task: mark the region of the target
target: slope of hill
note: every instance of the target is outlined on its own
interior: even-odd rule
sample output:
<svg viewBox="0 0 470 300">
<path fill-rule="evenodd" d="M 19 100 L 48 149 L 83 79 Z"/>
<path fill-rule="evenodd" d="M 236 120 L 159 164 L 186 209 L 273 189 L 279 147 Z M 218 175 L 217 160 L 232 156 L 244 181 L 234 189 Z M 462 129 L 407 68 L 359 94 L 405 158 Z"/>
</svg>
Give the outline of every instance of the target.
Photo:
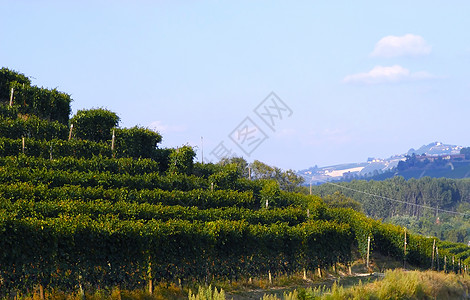
<svg viewBox="0 0 470 300">
<path fill-rule="evenodd" d="M 419 178 L 419 176 L 444 177 L 455 178 L 462 178 L 470 170 L 470 166 L 461 164 L 457 167 L 461 170 L 454 172 L 454 170 L 447 170 L 420 172 L 415 170 L 411 172 L 397 173 L 398 164 L 402 161 L 406 160 L 406 157 L 413 154 L 419 155 L 423 154 L 429 156 L 434 156 L 455 155 L 460 153 L 462 146 L 450 145 L 439 142 L 435 142 L 422 146 L 416 150 L 412 148 L 405 154 L 395 155 L 385 159 L 375 158 L 369 158 L 367 162 L 357 163 L 342 164 L 324 167 L 312 167 L 308 169 L 298 171 L 297 174 L 305 179 L 306 184 L 320 184 L 327 181 L 346 181 L 354 179 L 368 179 L 381 180 L 398 175 L 408 178 Z M 466 170 L 465 172 L 462 167 Z"/>
<path fill-rule="evenodd" d="M 436 265 L 452 267 L 450 257 L 459 253 L 462 262 L 456 270 L 463 270 L 470 261 L 462 244 L 449 243 L 409 233 L 399 226 L 381 223 L 351 209 L 329 207 L 320 197 L 284 191 L 275 180 L 250 180 L 243 176 L 246 172 L 234 164 L 194 164 L 195 151 L 189 146 L 172 149 L 159 149 L 160 134 L 140 128 L 117 128 L 119 118 L 112 112 L 102 109 L 79 111 L 70 121 L 67 113 L 71 107 L 61 106 L 67 101 L 53 101 L 57 95 L 42 88 L 18 85 L 26 76 L 1 68 L 0 75 L 0 143 L 0 297 L 23 294 L 38 287 L 43 299 L 45 290 L 63 291 L 68 294 L 76 291 L 120 288 L 152 290 L 156 283 L 206 282 L 306 272 L 330 267 L 338 263 L 349 264 L 355 251 L 365 258 L 369 241 L 374 251 L 423 268 L 431 268 Z M 21 91 L 5 99 L 12 86 Z M 435 246 L 439 247 L 439 256 L 435 256 Z M 47 108 L 39 109 L 46 102 Z M 406 251 L 402 248 L 406 239 Z"/>
</svg>

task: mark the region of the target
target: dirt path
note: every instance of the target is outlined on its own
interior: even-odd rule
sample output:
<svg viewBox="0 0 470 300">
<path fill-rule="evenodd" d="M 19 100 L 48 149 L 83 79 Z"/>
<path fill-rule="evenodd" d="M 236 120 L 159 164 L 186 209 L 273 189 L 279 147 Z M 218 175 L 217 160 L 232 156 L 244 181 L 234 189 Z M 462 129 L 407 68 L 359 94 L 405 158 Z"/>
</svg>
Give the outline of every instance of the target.
<svg viewBox="0 0 470 300">
<path fill-rule="evenodd" d="M 351 276 L 337 277 L 331 275 L 323 280 L 314 282 L 310 280 L 305 281 L 305 284 L 300 286 L 278 287 L 275 286 L 264 289 L 256 289 L 240 291 L 226 292 L 226 298 L 236 300 L 258 300 L 262 298 L 264 294 L 275 294 L 278 296 L 282 296 L 285 292 L 289 292 L 301 288 L 313 288 L 321 286 L 331 287 L 335 281 L 344 287 L 348 287 L 359 283 L 360 280 L 363 283 L 371 282 L 383 278 L 383 273 L 358 273 Z"/>
</svg>

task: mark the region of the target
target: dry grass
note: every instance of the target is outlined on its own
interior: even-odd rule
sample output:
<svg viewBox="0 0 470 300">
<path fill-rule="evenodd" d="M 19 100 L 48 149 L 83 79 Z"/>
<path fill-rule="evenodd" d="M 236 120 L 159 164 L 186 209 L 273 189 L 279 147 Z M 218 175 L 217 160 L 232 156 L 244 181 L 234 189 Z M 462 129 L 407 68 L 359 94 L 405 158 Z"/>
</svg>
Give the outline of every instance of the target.
<svg viewBox="0 0 470 300">
<path fill-rule="evenodd" d="M 453 274 L 446 274 L 441 272 L 429 271 L 406 271 L 398 269 L 391 271 L 387 271 L 383 280 L 370 283 L 365 285 L 361 284 L 354 286 L 348 289 L 344 289 L 335 285 L 329 290 L 321 296 L 321 299 L 445 299 L 464 299 L 468 296 L 470 289 L 470 277 Z"/>
</svg>

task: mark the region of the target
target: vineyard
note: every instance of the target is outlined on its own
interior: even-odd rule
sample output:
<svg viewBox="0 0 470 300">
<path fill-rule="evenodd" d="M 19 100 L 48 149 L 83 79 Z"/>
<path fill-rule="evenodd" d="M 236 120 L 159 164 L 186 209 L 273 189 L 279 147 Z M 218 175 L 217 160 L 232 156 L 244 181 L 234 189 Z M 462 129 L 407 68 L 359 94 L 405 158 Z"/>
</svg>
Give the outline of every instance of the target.
<svg viewBox="0 0 470 300">
<path fill-rule="evenodd" d="M 418 267 L 466 273 L 470 260 L 470 249 L 465 244 L 442 242 L 434 238 L 410 234 L 403 228 L 377 221 L 351 209 L 328 207 L 320 197 L 282 190 L 276 181 L 262 179 L 250 180 L 235 164 L 202 164 L 194 162 L 194 151 L 188 145 L 174 150 L 157 148 L 162 136 L 145 128 L 118 128 L 117 119 L 104 110 L 96 110 L 87 123 L 87 111 L 82 111 L 78 117 L 70 119 L 70 96 L 58 91 L 34 87 L 26 76 L 7 69 L 0 69 L 0 297 L 30 291 L 39 286 L 43 289 L 64 291 L 93 290 L 105 287 L 136 288 L 150 288 L 158 282 L 210 282 L 216 279 L 234 280 L 280 274 L 290 274 L 324 269 L 339 263 L 347 265 L 353 261 L 353 250 L 357 250 L 365 259 L 370 238 L 370 249 Z M 101 124 L 100 118 L 110 120 L 108 127 L 93 128 Z"/>
</svg>

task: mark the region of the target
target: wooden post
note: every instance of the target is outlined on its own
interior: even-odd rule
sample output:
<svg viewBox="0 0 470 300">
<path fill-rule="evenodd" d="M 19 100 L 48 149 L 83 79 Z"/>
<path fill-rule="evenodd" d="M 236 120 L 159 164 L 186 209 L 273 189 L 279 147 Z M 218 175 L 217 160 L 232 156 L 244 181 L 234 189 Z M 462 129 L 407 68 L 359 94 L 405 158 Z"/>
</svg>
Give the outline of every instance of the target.
<svg viewBox="0 0 470 300">
<path fill-rule="evenodd" d="M 270 269 L 268 272 L 269 284 L 272 284 L 272 277 Z"/>
<path fill-rule="evenodd" d="M 22 152 L 24 155 L 25 149 L 25 137 L 22 137 Z"/>
<path fill-rule="evenodd" d="M 214 188 L 214 184 L 212 181 L 211 183 L 211 192 L 212 192 Z"/>
<path fill-rule="evenodd" d="M 14 88 L 11 88 L 10 100 L 9 104 L 10 108 L 12 105 L 14 93 Z"/>
<path fill-rule="evenodd" d="M 82 300 L 86 300 L 85 293 L 81 282 L 82 278 L 82 277 L 79 273 L 78 279 L 79 289 L 80 299 Z"/>
<path fill-rule="evenodd" d="M 445 274 L 447 270 L 446 263 L 447 265 L 447 256 L 444 256 L 444 270 Z"/>
<path fill-rule="evenodd" d="M 153 280 L 152 275 L 151 262 L 149 259 L 148 272 L 148 277 L 149 283 L 148 290 L 149 294 L 153 294 Z"/>
<path fill-rule="evenodd" d="M 311 217 L 310 216 L 310 213 L 308 208 L 307 210 L 307 218 Z"/>
<path fill-rule="evenodd" d="M 318 270 L 318 276 L 321 277 L 322 277 L 321 270 L 321 269 L 319 266 L 317 272 Z"/>
<path fill-rule="evenodd" d="M 266 203 L 265 206 L 266 204 L 266 209 L 268 209 L 268 205 L 269 205 L 268 199 L 266 199 Z"/>
<path fill-rule="evenodd" d="M 303 279 L 306 280 L 307 280 L 307 275 L 306 268 L 303 268 Z"/>
<path fill-rule="evenodd" d="M 73 125 L 74 124 L 71 124 L 69 134 L 68 140 L 70 141 L 72 137 Z"/>
<path fill-rule="evenodd" d="M 431 270 L 434 270 L 434 261 L 435 245 L 435 240 L 434 238 L 432 252 L 432 257 Z"/>
<path fill-rule="evenodd" d="M 309 191 L 310 189 L 309 194 L 312 195 L 312 184 L 310 181 L 310 186 Z"/>
<path fill-rule="evenodd" d="M 452 270 L 455 274 L 455 256 L 452 256 Z"/>
<path fill-rule="evenodd" d="M 366 265 L 367 269 L 369 269 L 369 265 L 370 249 L 370 234 L 368 237 L 367 252 Z"/>
<path fill-rule="evenodd" d="M 352 269 L 350 263 L 348 266 L 348 271 L 349 275 L 352 275 Z"/>
<path fill-rule="evenodd" d="M 437 271 L 441 270 L 440 269 L 440 267 L 439 256 L 438 247 L 436 247 L 436 252 L 437 266 Z"/>
<path fill-rule="evenodd" d="M 248 175 L 250 181 L 251 179 L 251 167 L 248 167 Z"/>
<path fill-rule="evenodd" d="M 112 139 L 111 150 L 114 151 L 115 143 L 115 129 L 113 129 L 112 135 Z"/>
<path fill-rule="evenodd" d="M 406 269 L 406 257 L 407 251 L 406 253 L 407 243 L 407 235 L 406 228 L 404 228 L 404 269 Z"/>
<path fill-rule="evenodd" d="M 44 300 L 45 298 L 44 292 L 44 288 L 42 284 L 40 284 L 39 287 L 39 295 L 41 300 Z"/>
</svg>

